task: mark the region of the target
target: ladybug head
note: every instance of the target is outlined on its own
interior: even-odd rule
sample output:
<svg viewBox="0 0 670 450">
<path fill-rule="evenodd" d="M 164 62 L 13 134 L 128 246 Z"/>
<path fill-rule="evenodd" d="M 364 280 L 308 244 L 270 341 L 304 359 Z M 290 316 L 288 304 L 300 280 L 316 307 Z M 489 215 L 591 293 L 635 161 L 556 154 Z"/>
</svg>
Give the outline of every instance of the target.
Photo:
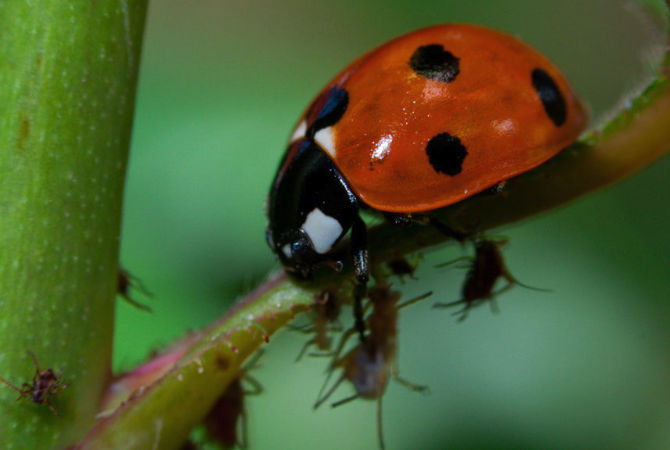
<svg viewBox="0 0 670 450">
<path fill-rule="evenodd" d="M 327 154 L 309 139 L 302 139 L 292 145 L 273 183 L 267 203 L 268 224 L 266 234 L 267 243 L 277 255 L 287 272 L 300 279 L 308 279 L 316 267 L 322 265 L 330 266 L 337 270 L 341 268 L 341 263 L 333 252 L 337 243 L 348 231 L 357 216 L 358 208 L 358 200 Z"/>
<path fill-rule="evenodd" d="M 266 234 L 266 239 L 269 245 L 278 256 L 281 263 L 286 271 L 297 278 L 305 280 L 311 278 L 314 267 L 319 264 L 322 258 L 314 249 L 314 247 L 309 237 L 305 231 L 301 229 L 295 229 L 290 231 L 277 240 L 274 239 L 272 227 L 268 227 Z"/>
</svg>

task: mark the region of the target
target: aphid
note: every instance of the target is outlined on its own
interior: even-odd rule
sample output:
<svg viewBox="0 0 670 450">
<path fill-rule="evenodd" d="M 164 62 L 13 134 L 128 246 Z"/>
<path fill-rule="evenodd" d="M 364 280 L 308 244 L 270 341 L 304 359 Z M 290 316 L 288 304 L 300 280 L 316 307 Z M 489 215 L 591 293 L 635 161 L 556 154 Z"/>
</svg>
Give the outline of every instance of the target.
<svg viewBox="0 0 670 450">
<path fill-rule="evenodd" d="M 237 378 L 231 382 L 225 392 L 219 397 L 203 422 L 208 441 L 213 441 L 226 448 L 237 446 L 241 448 L 246 448 L 248 443 L 246 426 L 247 420 L 245 405 L 245 397 L 249 395 L 259 395 L 264 390 L 259 382 L 248 373 L 255 367 L 258 360 L 263 354 L 258 351 L 245 367 Z M 244 387 L 244 383 L 250 385 L 249 390 Z"/>
<path fill-rule="evenodd" d="M 134 276 L 124 269 L 119 266 L 117 282 L 117 294 L 121 296 L 128 303 L 140 309 L 150 312 L 152 311 L 151 307 L 135 300 L 130 294 L 130 289 L 133 288 L 137 289 L 147 297 L 151 297 L 152 293 L 144 286 L 140 279 Z"/>
<path fill-rule="evenodd" d="M 262 391 L 262 387 L 255 379 L 246 374 L 237 378 L 229 385 L 227 389 L 217 400 L 205 419 L 204 424 L 207 436 L 209 440 L 219 443 L 225 448 L 236 446 L 242 448 L 246 448 L 248 444 L 246 426 L 247 418 L 244 400 L 247 395 L 259 395 Z M 251 385 L 252 389 L 245 389 L 243 385 L 243 380 Z"/>
<path fill-rule="evenodd" d="M 33 403 L 48 406 L 54 415 L 58 416 L 58 412 L 50 401 L 52 397 L 65 389 L 69 386 L 63 383 L 61 370 L 57 376 L 51 368 L 41 370 L 33 352 L 28 351 L 33 361 L 35 372 L 32 383 L 23 383 L 20 389 L 5 379 L 0 377 L 0 381 L 16 391 L 19 395 L 18 400 L 24 398 L 29 398 Z"/>
<path fill-rule="evenodd" d="M 296 358 L 296 362 L 300 360 L 304 354 L 311 345 L 315 345 L 318 349 L 325 352 L 331 350 L 331 344 L 330 331 L 340 331 L 339 318 L 341 305 L 335 293 L 328 291 L 321 294 L 319 298 L 315 303 L 312 310 L 311 315 L 312 326 L 301 331 L 305 333 L 313 333 L 313 337 L 306 342 Z"/>
<path fill-rule="evenodd" d="M 406 257 L 402 256 L 397 256 L 389 261 L 388 264 L 389 268 L 393 274 L 398 277 L 402 282 L 404 276 L 408 276 L 411 279 L 417 279 L 413 276 L 416 269 L 416 264 L 411 264 Z"/>
<path fill-rule="evenodd" d="M 320 396 L 313 408 L 317 408 L 328 399 L 344 379 L 351 381 L 356 393 L 350 396 L 333 403 L 331 407 L 336 407 L 357 398 L 377 399 L 377 429 L 380 448 L 384 448 L 384 444 L 382 428 L 382 398 L 390 377 L 414 391 L 426 391 L 428 387 L 416 385 L 398 376 L 397 357 L 397 322 L 399 309 L 428 297 L 432 291 L 398 305 L 400 294 L 392 291 L 388 286 L 376 286 L 370 293 L 370 300 L 373 310 L 367 321 L 369 332 L 364 341 L 360 341 L 356 347 L 342 357 L 338 359 L 339 349 L 336 353 L 329 374 L 336 368 L 342 368 L 342 375 L 325 394 Z M 345 345 L 346 341 L 356 330 L 352 328 L 349 333 L 344 335 L 340 344 L 340 349 Z M 324 389 L 328 382 L 329 376 L 324 384 Z"/>
<path fill-rule="evenodd" d="M 447 303 L 437 303 L 432 306 L 438 308 L 445 308 L 458 305 L 464 305 L 462 309 L 453 314 L 460 316 L 458 322 L 465 320 L 471 308 L 478 306 L 489 300 L 493 312 L 497 314 L 498 308 L 495 300 L 496 296 L 506 291 L 516 284 L 530 289 L 543 291 L 547 290 L 525 285 L 512 276 L 505 264 L 500 248 L 506 244 L 506 240 L 495 240 L 481 239 L 474 241 L 475 255 L 471 260 L 462 289 L 462 299 Z M 500 278 L 506 279 L 507 285 L 494 292 L 494 287 Z"/>
</svg>

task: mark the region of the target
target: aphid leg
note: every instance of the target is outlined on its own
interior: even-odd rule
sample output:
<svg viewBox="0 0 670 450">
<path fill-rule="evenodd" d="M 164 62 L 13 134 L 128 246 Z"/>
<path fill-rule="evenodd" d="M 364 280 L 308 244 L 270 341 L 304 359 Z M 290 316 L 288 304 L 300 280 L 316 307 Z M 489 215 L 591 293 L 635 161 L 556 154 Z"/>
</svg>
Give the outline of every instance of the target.
<svg viewBox="0 0 670 450">
<path fill-rule="evenodd" d="M 512 288 L 515 284 L 519 284 L 515 282 L 510 282 L 506 275 L 505 277 L 508 282 L 509 283 L 498 290 L 492 293 L 491 297 L 489 300 L 490 308 L 493 314 L 498 314 L 500 311 L 497 301 L 497 296 L 502 294 Z"/>
<path fill-rule="evenodd" d="M 394 380 L 406 388 L 414 392 L 420 392 L 426 394 L 430 393 L 429 386 L 425 385 L 419 385 L 412 382 L 400 376 L 398 367 L 396 359 L 393 363 L 391 370 L 391 375 Z"/>
<path fill-rule="evenodd" d="M 335 408 L 347 403 L 356 399 L 361 395 L 358 394 L 353 394 L 352 396 L 346 397 L 335 402 L 331 404 L 331 408 Z"/>
<path fill-rule="evenodd" d="M 356 284 L 354 290 L 354 309 L 355 327 L 359 334 L 360 341 L 365 342 L 365 323 L 363 313 L 362 301 L 366 297 L 367 291 L 367 284 L 369 280 L 369 272 L 366 227 L 362 219 L 358 215 L 353 220 L 351 235 L 351 245 L 354 263 L 354 270 L 356 278 Z"/>
<path fill-rule="evenodd" d="M 498 274 L 496 278 L 503 278 L 508 284 L 500 289 L 491 293 L 491 308 L 497 308 L 493 301 L 496 297 L 516 285 L 532 290 L 546 292 L 550 292 L 550 289 L 539 288 L 527 285 L 522 283 L 511 274 L 505 263 L 501 248 L 508 242 L 505 238 L 498 239 L 482 238 L 475 243 L 475 248 L 478 255 L 481 253 L 484 265 L 490 267 L 488 268 Z"/>
<path fill-rule="evenodd" d="M 22 390 L 5 379 L 1 377 L 0 376 L 0 381 L 8 386 L 19 394 L 19 396 L 17 400 L 22 398 L 26 396 L 26 393 Z"/>
<path fill-rule="evenodd" d="M 420 385 L 413 383 L 408 380 L 403 378 L 396 374 L 394 374 L 393 377 L 395 381 L 412 391 L 425 393 L 429 393 L 429 387 L 425 385 Z"/>
<path fill-rule="evenodd" d="M 242 392 L 244 396 L 253 395 L 260 395 L 263 391 L 262 385 L 256 379 L 249 375 L 248 370 L 254 368 L 263 352 L 257 352 L 249 363 L 245 367 L 245 372 L 241 379 L 250 385 L 251 389 L 242 388 Z M 248 421 L 246 412 L 246 408 L 242 408 L 240 415 L 240 420 L 238 421 L 239 429 L 237 446 L 240 448 L 248 448 L 248 431 L 247 427 Z"/>
<path fill-rule="evenodd" d="M 244 364 L 244 368 L 245 374 L 251 370 L 253 370 L 257 369 L 261 366 L 259 363 L 260 359 L 264 354 L 265 353 L 264 349 L 260 349 L 251 356 L 248 361 Z"/>
<path fill-rule="evenodd" d="M 406 301 L 399 304 L 395 307 L 399 310 L 403 308 L 411 305 L 425 299 L 426 298 L 432 295 L 434 293 L 431 291 L 429 291 L 425 293 L 411 299 L 406 300 Z"/>
<path fill-rule="evenodd" d="M 491 297 L 491 299 L 489 299 L 489 303 L 491 312 L 496 315 L 500 313 L 500 309 L 498 305 L 498 303 L 495 297 Z"/>
<path fill-rule="evenodd" d="M 332 356 L 334 361 L 338 359 L 347 342 L 352 335 L 357 332 L 356 328 L 351 328 L 344 332 L 340 338 L 340 341 L 335 351 Z"/>
<path fill-rule="evenodd" d="M 62 391 L 67 388 L 70 384 L 63 383 L 62 380 L 63 371 L 61 368 L 57 377 L 58 382 L 58 386 L 54 389 L 52 391 L 54 394 Z"/>
<path fill-rule="evenodd" d="M 299 362 L 304 355 L 308 348 L 312 345 L 316 343 L 316 338 L 312 338 L 306 342 L 305 343 L 302 347 L 294 362 Z"/>
<path fill-rule="evenodd" d="M 329 391 L 324 396 L 324 392 L 335 370 L 336 366 L 338 362 L 337 355 L 335 355 L 332 360 L 328 368 L 326 376 L 317 395 L 317 400 L 313 408 L 315 409 L 323 403 L 332 393 L 335 389 L 335 387 L 341 383 L 345 378 L 344 373 L 341 377 Z M 352 327 L 349 331 L 353 333 L 355 331 Z M 339 348 L 338 352 L 342 350 Z"/>
<path fill-rule="evenodd" d="M 141 279 L 122 268 L 119 270 L 122 271 L 132 285 L 142 293 L 148 297 L 153 297 L 154 295 L 146 286 Z"/>
<path fill-rule="evenodd" d="M 247 416 L 246 411 L 247 410 L 243 409 L 240 414 L 239 429 L 240 427 L 239 437 L 236 446 L 242 449 L 248 448 L 248 439 Z"/>
<path fill-rule="evenodd" d="M 251 376 L 247 373 L 244 376 L 244 381 L 248 383 L 251 387 L 251 389 L 244 389 L 244 395 L 259 395 L 263 392 L 263 388 L 259 381 Z"/>
<path fill-rule="evenodd" d="M 476 302 L 467 302 L 463 299 L 459 300 L 446 303 L 437 303 L 433 305 L 433 308 L 450 308 L 448 307 L 464 304 L 463 308 L 456 312 L 452 313 L 452 316 L 459 316 L 457 321 L 460 322 L 464 321 L 467 317 L 470 309 L 475 306 L 481 302 L 474 303 Z"/>
<path fill-rule="evenodd" d="M 131 305 L 137 308 L 148 312 L 152 312 L 151 307 L 135 300 L 130 294 L 130 289 L 133 288 L 138 290 L 147 297 L 153 297 L 153 295 L 145 286 L 140 279 L 134 276 L 129 272 L 123 268 L 119 267 L 117 278 L 117 294 L 119 295 L 127 302 Z"/>
<path fill-rule="evenodd" d="M 377 429 L 379 448 L 383 450 L 385 449 L 385 445 L 383 435 L 382 411 L 382 396 L 377 397 Z"/>
<path fill-rule="evenodd" d="M 309 323 L 304 323 L 306 324 L 299 325 L 289 324 L 287 327 L 293 331 L 301 332 L 306 334 L 313 333 L 315 328 Z"/>
<path fill-rule="evenodd" d="M 320 391 L 318 399 L 312 408 L 316 409 L 328 399 L 333 393 L 345 378 L 344 374 L 339 378 L 329 390 L 323 395 L 321 395 L 324 389 L 327 384 L 332 373 L 332 369 L 331 369 Z"/>
<path fill-rule="evenodd" d="M 513 279 L 515 284 L 523 288 L 536 291 L 543 292 L 553 292 L 553 290 L 548 288 L 541 288 L 533 286 L 532 286 L 522 283 L 515 279 Z"/>
<path fill-rule="evenodd" d="M 463 256 L 446 262 L 440 263 L 434 266 L 436 268 L 441 268 L 448 267 L 453 265 L 457 268 L 468 268 L 473 261 L 473 257 L 469 256 Z M 457 264 L 466 261 L 468 264 Z"/>
<path fill-rule="evenodd" d="M 433 304 L 432 308 L 447 308 L 453 306 L 459 305 L 465 303 L 465 300 L 460 299 L 462 300 L 451 301 L 453 302 L 441 303 L 437 303 Z"/>
<path fill-rule="evenodd" d="M 35 355 L 32 351 L 28 350 L 27 353 L 31 356 L 36 372 L 38 373 L 41 371 L 39 367 L 39 365 L 37 359 Z"/>
<path fill-rule="evenodd" d="M 59 417 L 59 415 L 57 411 L 54 406 L 50 403 L 48 399 L 44 401 L 44 404 L 49 407 L 49 408 L 55 416 Z"/>
<path fill-rule="evenodd" d="M 332 352 L 322 352 L 320 353 L 316 352 L 312 352 L 308 354 L 311 357 L 322 358 L 331 357 L 333 356 Z"/>
</svg>

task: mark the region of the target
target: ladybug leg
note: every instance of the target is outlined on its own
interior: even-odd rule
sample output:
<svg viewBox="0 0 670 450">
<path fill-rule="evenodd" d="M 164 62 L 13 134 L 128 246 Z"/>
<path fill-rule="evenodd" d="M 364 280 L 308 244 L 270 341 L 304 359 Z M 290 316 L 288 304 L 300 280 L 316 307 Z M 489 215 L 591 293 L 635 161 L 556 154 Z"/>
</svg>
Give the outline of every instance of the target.
<svg viewBox="0 0 670 450">
<path fill-rule="evenodd" d="M 388 221 L 394 225 L 401 226 L 406 226 L 414 224 L 431 225 L 444 235 L 460 242 L 464 242 L 468 236 L 464 233 L 454 230 L 450 227 L 437 219 L 431 215 L 419 215 L 403 213 L 384 213 L 385 216 Z"/>
<path fill-rule="evenodd" d="M 413 298 L 405 301 L 397 305 L 397 309 L 399 310 L 403 308 L 425 299 L 432 295 L 433 293 L 432 291 L 428 291 L 428 292 Z"/>
<path fill-rule="evenodd" d="M 400 213 L 395 213 L 385 212 L 384 215 L 387 220 L 392 224 L 398 226 L 407 226 L 417 222 L 417 218 L 410 214 Z"/>
<path fill-rule="evenodd" d="M 365 322 L 363 316 L 362 300 L 364 299 L 367 293 L 367 283 L 369 280 L 369 272 L 366 225 L 357 214 L 352 222 L 351 245 L 356 283 L 354 290 L 354 307 L 355 327 L 358 332 L 361 342 L 365 341 Z"/>
<path fill-rule="evenodd" d="M 430 224 L 435 228 L 442 234 L 455 240 L 462 243 L 466 240 L 468 236 L 464 233 L 454 230 L 431 215 L 428 220 Z"/>
</svg>

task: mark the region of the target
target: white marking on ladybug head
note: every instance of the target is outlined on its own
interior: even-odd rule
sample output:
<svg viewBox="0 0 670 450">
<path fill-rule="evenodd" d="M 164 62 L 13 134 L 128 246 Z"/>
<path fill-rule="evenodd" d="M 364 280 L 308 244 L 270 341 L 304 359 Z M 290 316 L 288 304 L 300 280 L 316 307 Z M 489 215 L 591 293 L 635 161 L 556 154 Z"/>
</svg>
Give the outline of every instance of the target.
<svg viewBox="0 0 670 450">
<path fill-rule="evenodd" d="M 292 143 L 300 139 L 305 137 L 307 125 L 305 120 L 302 120 L 295 129 L 288 143 Z"/>
<path fill-rule="evenodd" d="M 287 258 L 291 258 L 292 254 L 291 253 L 291 248 L 290 244 L 285 244 L 281 249 L 284 254 Z"/>
<path fill-rule="evenodd" d="M 320 254 L 323 254 L 330 250 L 332 246 L 342 234 L 343 228 L 337 219 L 325 214 L 319 209 L 315 207 L 307 216 L 305 221 L 300 228 L 307 234 L 311 241 L 316 252 Z"/>
<path fill-rule="evenodd" d="M 327 127 L 317 131 L 314 136 L 314 141 L 321 146 L 321 148 L 329 154 L 333 159 L 335 156 L 335 150 L 332 127 Z"/>
</svg>

